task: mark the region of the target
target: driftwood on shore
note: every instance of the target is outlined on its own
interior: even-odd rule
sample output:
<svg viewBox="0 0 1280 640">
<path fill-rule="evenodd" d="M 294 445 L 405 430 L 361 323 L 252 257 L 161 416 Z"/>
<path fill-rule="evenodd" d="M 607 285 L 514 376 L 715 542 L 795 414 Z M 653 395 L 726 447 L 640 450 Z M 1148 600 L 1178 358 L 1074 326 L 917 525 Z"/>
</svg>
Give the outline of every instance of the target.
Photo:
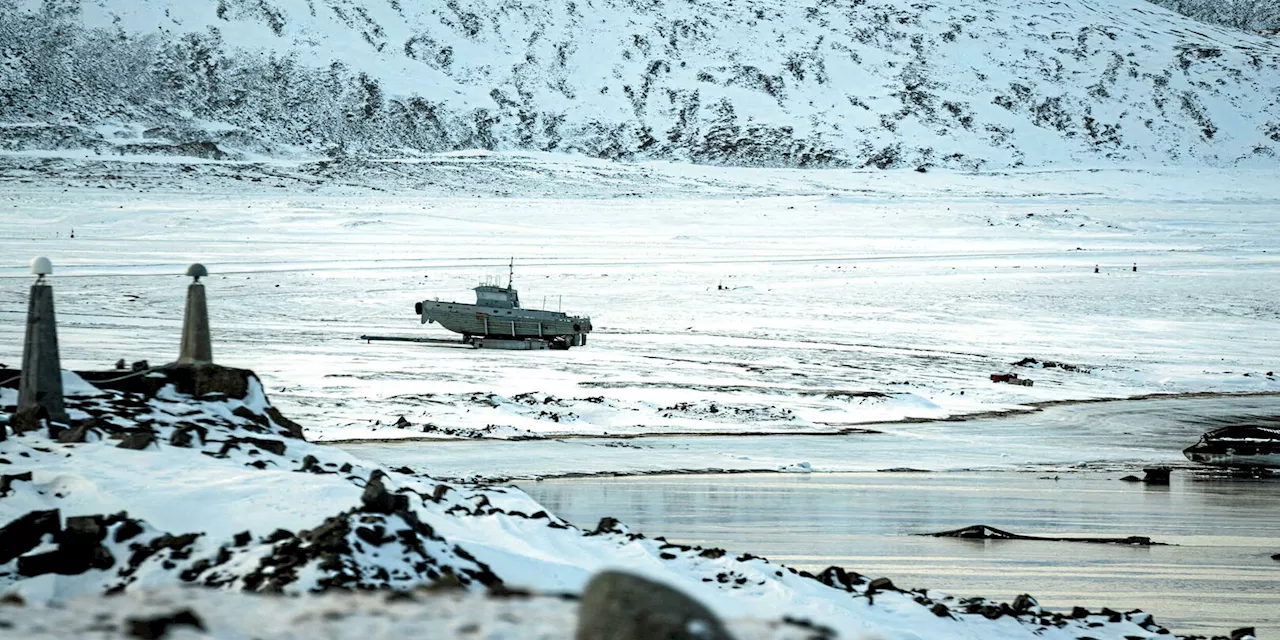
<svg viewBox="0 0 1280 640">
<path fill-rule="evenodd" d="M 982 540 L 1026 540 L 1068 542 L 1078 542 L 1116 544 L 1124 544 L 1144 546 L 1162 546 L 1167 543 L 1154 542 L 1147 536 L 1132 536 L 1121 538 L 1083 537 L 1032 536 L 1013 533 L 985 525 L 973 525 L 958 529 L 933 533 L 921 534 L 927 536 Z"/>
</svg>

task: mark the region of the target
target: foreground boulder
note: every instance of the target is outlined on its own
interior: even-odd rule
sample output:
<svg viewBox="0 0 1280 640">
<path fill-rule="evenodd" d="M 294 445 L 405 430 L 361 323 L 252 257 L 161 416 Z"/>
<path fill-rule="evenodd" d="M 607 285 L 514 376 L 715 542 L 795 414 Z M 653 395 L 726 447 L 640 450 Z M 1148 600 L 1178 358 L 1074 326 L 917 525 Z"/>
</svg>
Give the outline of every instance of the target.
<svg viewBox="0 0 1280 640">
<path fill-rule="evenodd" d="M 59 510 L 32 511 L 16 519 L 0 528 L 0 564 L 4 564 L 38 546 L 45 535 L 57 535 L 61 529 Z"/>
<path fill-rule="evenodd" d="M 709 609 L 678 590 L 657 582 L 622 572 L 606 571 L 594 576 L 583 590 L 578 623 L 575 640 L 730 640 L 730 636 L 722 624 Z"/>
</svg>

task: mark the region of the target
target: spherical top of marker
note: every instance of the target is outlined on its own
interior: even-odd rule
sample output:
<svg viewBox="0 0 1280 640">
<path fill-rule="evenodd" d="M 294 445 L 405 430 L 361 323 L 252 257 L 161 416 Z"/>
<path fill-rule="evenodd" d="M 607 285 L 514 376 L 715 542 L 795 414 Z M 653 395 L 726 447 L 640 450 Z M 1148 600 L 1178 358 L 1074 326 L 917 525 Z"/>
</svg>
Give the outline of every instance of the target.
<svg viewBox="0 0 1280 640">
<path fill-rule="evenodd" d="M 53 274 L 53 267 L 51 261 L 46 257 L 41 256 L 31 260 L 30 265 L 31 273 L 38 276 L 43 276 Z"/>
<path fill-rule="evenodd" d="M 200 278 L 208 275 L 208 269 L 201 264 L 197 263 L 193 263 L 187 268 L 186 275 L 193 278 L 198 282 Z"/>
</svg>

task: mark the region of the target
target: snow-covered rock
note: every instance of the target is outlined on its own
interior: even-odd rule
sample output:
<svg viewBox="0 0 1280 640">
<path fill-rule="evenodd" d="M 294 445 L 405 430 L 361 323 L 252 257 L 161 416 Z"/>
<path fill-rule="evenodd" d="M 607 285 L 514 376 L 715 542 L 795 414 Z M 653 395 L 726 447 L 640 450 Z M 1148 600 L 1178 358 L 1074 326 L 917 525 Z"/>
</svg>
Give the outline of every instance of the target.
<svg viewBox="0 0 1280 640">
<path fill-rule="evenodd" d="M 240 591 L 290 593 L 361 589 L 411 590 L 429 586 L 500 595 L 528 589 L 541 594 L 578 593 L 594 572 L 617 567 L 667 583 L 698 598 L 726 620 L 759 620 L 747 637 L 785 637 L 790 632 L 767 624 L 786 618 L 887 639 L 929 637 L 970 638 L 1151 638 L 1168 633 L 1142 612 L 1066 615 L 972 598 L 960 600 L 928 590 L 906 590 L 835 567 L 813 576 L 751 555 L 677 544 L 635 533 L 609 517 L 589 532 L 566 523 L 514 488 L 442 483 L 412 469 L 382 470 L 342 451 L 302 440 L 300 430 L 271 406 L 252 372 L 211 366 L 146 370 L 133 374 L 82 374 L 83 384 L 99 391 L 67 397 L 73 428 L 30 431 L 0 440 L 0 461 L 8 489 L 0 499 L 0 531 L 5 553 L 0 559 L 0 591 L 38 606 L 4 613 L 22 628 L 37 628 L 64 615 L 42 605 L 69 602 L 76 611 L 102 608 L 93 595 L 111 593 L 131 596 L 110 617 L 138 616 L 153 604 L 149 592 L 198 610 L 206 618 L 276 606 L 234 598 L 176 594 L 172 588 L 185 584 Z M 408 614 L 369 612 L 380 607 L 367 601 L 315 600 L 314 611 L 350 606 L 371 616 Z M 514 619 L 534 615 L 522 601 L 477 604 L 482 609 L 508 608 Z M 214 635 L 235 637 L 236 620 L 211 620 Z M 545 609 L 553 622 L 573 616 L 570 604 Z M 146 433 L 145 447 L 134 449 L 119 444 Z M 463 623 L 445 636 L 465 634 Z M 63 635 L 77 634 L 70 624 Z"/>
<path fill-rule="evenodd" d="M 463 149 L 554 151 L 624 159 L 668 158 L 706 163 L 772 166 L 997 167 L 1106 161 L 1230 165 L 1250 163 L 1274 166 L 1280 145 L 1280 43 L 1265 37 L 1197 22 L 1141 0 L 943 0 L 931 3 L 884 0 L 787 2 L 696 0 L 574 0 L 569 2 L 341 0 L 0 0 L 0 149 L 11 151 L 89 149 L 108 155 L 170 155 L 225 160 L 270 156 L 402 156 Z"/>
</svg>

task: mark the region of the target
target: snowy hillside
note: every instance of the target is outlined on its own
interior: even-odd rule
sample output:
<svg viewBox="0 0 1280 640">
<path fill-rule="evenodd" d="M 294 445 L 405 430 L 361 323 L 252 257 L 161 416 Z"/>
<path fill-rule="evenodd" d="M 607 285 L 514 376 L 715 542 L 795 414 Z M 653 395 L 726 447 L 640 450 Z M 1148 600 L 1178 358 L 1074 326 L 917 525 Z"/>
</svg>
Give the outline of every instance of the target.
<svg viewBox="0 0 1280 640">
<path fill-rule="evenodd" d="M 268 156 L 395 155 L 477 148 L 581 153 L 594 157 L 768 166 L 981 167 L 1111 162 L 1232 165 L 1242 163 L 1275 164 L 1280 145 L 1280 43 L 1191 20 L 1141 0 L 943 0 L 931 3 L 896 0 L 745 0 L 568 0 L 563 2 L 362 0 L 0 0 L 0 151 L 88 149 L 101 153 L 191 155 L 220 159 Z"/>
</svg>

